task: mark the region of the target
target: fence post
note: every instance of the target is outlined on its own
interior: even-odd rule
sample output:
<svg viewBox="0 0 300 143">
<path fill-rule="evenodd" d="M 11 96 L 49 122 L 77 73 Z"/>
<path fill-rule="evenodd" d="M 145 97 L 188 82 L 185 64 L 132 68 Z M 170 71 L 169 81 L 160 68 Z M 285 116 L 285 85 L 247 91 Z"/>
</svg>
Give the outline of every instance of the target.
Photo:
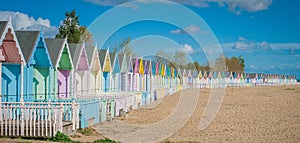
<svg viewBox="0 0 300 143">
<path fill-rule="evenodd" d="M 2 102 L 0 97 L 0 121 L 3 122 L 2 119 L 3 119 L 2 116 Z M 0 95 L 1 97 L 1 93 Z M 0 64 L 0 66 L 1 66 L 1 65 Z M 1 90 L 1 92 L 2 92 L 2 91 Z M 1 127 L 1 129 L 2 129 L 2 128 Z"/>
<path fill-rule="evenodd" d="M 74 131 L 76 127 L 76 118 L 75 120 L 76 116 L 75 105 L 75 101 L 73 101 L 71 107 L 72 105 L 71 109 L 72 107 L 72 130 Z"/>
<path fill-rule="evenodd" d="M 0 116 L 1 124 L 1 128 L 0 133 L 1 131 L 1 136 L 3 136 L 3 130 L 4 132 L 3 127 L 4 129 L 3 123 L 4 121 L 2 117 L 3 115 L 2 111 L 3 112 L 2 106 L 2 102 L 0 98 Z M 0 64 L 0 66 L 1 66 L 1 65 Z M 1 92 L 2 92 L 2 91 L 1 90 Z M 0 95 L 1 95 L 1 94 L 0 93 Z"/>
<path fill-rule="evenodd" d="M 59 131 L 62 132 L 63 122 L 62 123 L 63 119 L 63 111 L 64 113 L 63 109 L 64 111 L 63 103 L 60 103 L 59 117 Z"/>
<path fill-rule="evenodd" d="M 24 102 L 25 101 L 21 100 L 21 136 L 24 136 L 24 114 L 25 110 L 24 112 L 25 105 L 24 107 Z"/>
</svg>

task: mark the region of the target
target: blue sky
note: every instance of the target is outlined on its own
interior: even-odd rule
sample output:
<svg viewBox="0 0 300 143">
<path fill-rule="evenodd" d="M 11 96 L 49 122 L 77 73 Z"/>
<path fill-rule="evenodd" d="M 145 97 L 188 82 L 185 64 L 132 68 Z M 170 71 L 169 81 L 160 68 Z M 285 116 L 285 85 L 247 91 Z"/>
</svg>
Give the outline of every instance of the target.
<svg viewBox="0 0 300 143">
<path fill-rule="evenodd" d="M 244 0 L 240 1 L 234 0 L 202 0 L 198 1 L 180 0 L 172 0 L 175 2 L 179 2 L 202 18 L 207 24 L 218 40 L 226 56 L 237 56 L 241 55 L 245 58 L 246 64 L 246 72 L 282 73 L 296 75 L 300 79 L 300 26 L 299 10 L 300 1 L 296 0 Z M 102 14 L 110 10 L 115 6 L 128 0 L 113 1 L 109 0 L 55 0 L 47 1 L 31 0 L 27 1 L 21 0 L 17 0 L 1 1 L 0 12 L 0 20 L 6 19 L 9 14 L 14 22 L 15 29 L 42 29 L 46 37 L 51 37 L 57 32 L 57 28 L 64 17 L 64 12 L 76 9 L 80 17 L 80 24 L 90 27 L 93 34 L 93 30 L 102 31 L 101 27 L 97 30 L 92 22 Z M 103 48 L 113 45 L 119 41 L 129 36 L 133 39 L 132 46 L 140 55 L 149 54 L 155 54 L 155 49 L 164 49 L 168 51 L 182 50 L 186 50 L 192 59 L 203 64 L 206 64 L 206 58 L 200 45 L 188 34 L 182 32 L 182 29 L 192 32 L 204 32 L 203 27 L 197 26 L 192 19 L 184 22 L 191 23 L 182 28 L 168 23 L 153 21 L 146 21 L 133 23 L 125 26 L 114 33 L 105 43 Z M 159 14 L 159 10 L 152 10 L 148 12 Z M 184 15 L 170 15 L 170 17 L 184 17 Z M 146 4 L 148 0 L 138 0 Z M 96 35 L 95 42 L 99 43 L 96 38 L 101 35 Z M 114 19 L 119 19 L 123 16 L 118 17 L 114 17 Z M 136 7 L 126 7 L 129 9 Z M 137 13 L 140 10 L 136 9 Z"/>
</svg>

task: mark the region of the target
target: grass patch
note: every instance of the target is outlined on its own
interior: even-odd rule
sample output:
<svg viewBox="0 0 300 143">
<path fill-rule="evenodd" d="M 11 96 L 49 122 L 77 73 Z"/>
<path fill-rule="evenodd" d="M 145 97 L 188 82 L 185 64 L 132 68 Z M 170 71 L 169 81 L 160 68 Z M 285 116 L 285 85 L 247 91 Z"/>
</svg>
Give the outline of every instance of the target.
<svg viewBox="0 0 300 143">
<path fill-rule="evenodd" d="M 120 143 L 106 138 L 104 139 L 100 139 L 93 142 L 94 143 Z"/>
<path fill-rule="evenodd" d="M 58 142 L 69 143 L 82 143 L 82 142 L 70 140 L 72 139 L 68 138 L 70 137 L 60 132 L 57 132 L 55 136 L 54 137 L 49 139 L 48 141 Z M 100 139 L 93 142 L 91 143 L 119 143 L 117 142 L 106 138 L 104 139 Z M 82 134 L 92 134 L 93 131 L 91 127 L 90 129 L 88 128 L 82 130 L 79 132 L 82 132 Z M 87 141 L 86 143 L 88 143 Z"/>
<path fill-rule="evenodd" d="M 55 135 L 55 136 L 49 139 L 47 140 L 49 141 L 58 142 L 71 143 L 75 141 L 73 141 L 69 138 L 70 137 L 58 131 Z"/>
<path fill-rule="evenodd" d="M 46 141 L 54 142 L 71 143 L 120 143 L 116 141 L 114 141 L 112 140 L 107 138 L 103 139 L 99 139 L 93 142 L 86 142 L 74 141 L 69 138 L 70 137 L 60 132 L 57 132 L 53 137 L 46 140 L 41 138 L 25 138 L 30 140 L 34 140 L 39 141 L 37 140 L 43 141 L 41 140 Z M 88 134 L 94 130 L 90 129 L 87 128 L 87 129 L 83 131 L 85 133 L 83 134 Z M 30 141 L 17 141 L 17 143 L 33 143 Z M 1 138 L 12 138 L 10 137 L 0 137 Z M 18 139 L 26 139 L 24 138 L 18 137 L 20 138 Z"/>
<path fill-rule="evenodd" d="M 88 127 L 89 128 L 79 129 L 78 128 L 77 132 L 82 134 L 88 136 L 92 135 L 94 130 L 92 128 Z"/>
</svg>

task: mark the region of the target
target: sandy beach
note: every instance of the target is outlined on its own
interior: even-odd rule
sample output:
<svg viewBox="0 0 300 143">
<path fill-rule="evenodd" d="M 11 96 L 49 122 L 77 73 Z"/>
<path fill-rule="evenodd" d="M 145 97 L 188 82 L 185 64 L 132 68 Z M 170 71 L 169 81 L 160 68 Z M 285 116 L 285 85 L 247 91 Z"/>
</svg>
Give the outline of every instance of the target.
<svg viewBox="0 0 300 143">
<path fill-rule="evenodd" d="M 280 86 L 258 87 L 226 88 L 224 100 L 220 110 L 214 120 L 205 130 L 201 131 L 198 128 L 199 121 L 201 120 L 204 109 L 207 103 L 210 91 L 209 89 L 202 89 L 199 91 L 200 95 L 196 110 L 192 116 L 184 126 L 174 134 L 165 140 L 175 142 L 185 141 L 206 142 L 300 142 L 300 85 L 293 85 L 291 86 Z M 172 110 L 178 101 L 179 93 L 166 98 L 158 105 L 152 109 L 139 109 L 129 113 L 129 117 L 123 120 L 128 123 L 141 125 L 154 123 L 162 119 L 172 112 Z"/>
</svg>

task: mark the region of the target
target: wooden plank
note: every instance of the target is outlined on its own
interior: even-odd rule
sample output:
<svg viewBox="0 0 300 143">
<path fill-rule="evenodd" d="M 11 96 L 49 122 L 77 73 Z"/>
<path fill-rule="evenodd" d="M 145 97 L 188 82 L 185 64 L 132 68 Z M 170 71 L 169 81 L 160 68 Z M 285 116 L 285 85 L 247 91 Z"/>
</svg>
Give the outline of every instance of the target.
<svg viewBox="0 0 300 143">
<path fill-rule="evenodd" d="M 4 133 L 3 132 L 4 132 L 4 126 L 3 126 L 3 123 L 4 121 L 3 121 L 3 116 L 4 114 L 3 114 L 4 113 L 3 110 L 4 108 L 2 107 L 2 104 L 0 103 L 0 119 L 1 119 L 1 129 L 0 132 L 1 132 L 1 136 L 3 136 Z M 0 101 L 1 102 L 1 101 Z"/>
<path fill-rule="evenodd" d="M 49 113 L 49 119 L 48 117 L 49 121 L 49 126 L 50 130 L 49 135 L 52 136 L 53 136 L 52 131 L 52 121 L 51 123 L 52 119 L 52 115 L 51 117 L 52 113 L 52 108 Z M 49 106 L 50 106 L 50 105 L 49 104 Z"/>
<path fill-rule="evenodd" d="M 32 129 L 33 131 L 32 126 L 33 116 L 33 112 L 32 108 L 29 108 L 29 119 L 30 127 L 29 125 L 30 128 L 29 133 L 30 131 L 30 136 L 32 136 Z"/>
<path fill-rule="evenodd" d="M 42 117 L 41 122 L 41 136 L 44 136 L 44 117 L 45 119 L 44 114 L 44 110 L 46 109 L 41 109 L 41 119 Z M 46 128 L 46 130 L 47 130 L 47 129 Z"/>
<path fill-rule="evenodd" d="M 36 123 L 35 125 L 36 121 L 36 109 L 34 106 L 33 111 L 33 136 L 36 136 Z"/>
<path fill-rule="evenodd" d="M 15 119 L 16 117 L 15 108 L 12 108 L 12 124 L 13 128 L 12 131 L 12 135 L 15 136 Z"/>
<path fill-rule="evenodd" d="M 45 128 L 46 128 L 45 132 L 45 136 L 48 136 L 48 113 L 50 108 L 48 105 L 48 107 L 45 111 Z"/>
<path fill-rule="evenodd" d="M 37 110 L 37 136 L 40 136 L 40 120 L 41 112 L 40 114 L 41 110 L 40 106 L 38 106 L 36 110 Z"/>
<path fill-rule="evenodd" d="M 28 127 L 29 126 L 28 123 L 29 117 L 30 113 L 29 115 L 30 111 L 30 110 L 25 108 L 24 111 L 25 120 L 26 124 L 25 122 L 26 132 L 26 136 L 29 136 Z"/>
<path fill-rule="evenodd" d="M 7 108 L 3 108 L 5 109 L 5 113 L 4 111 L 5 115 L 4 113 L 5 127 L 5 134 L 3 135 L 8 135 L 8 109 Z"/>
<path fill-rule="evenodd" d="M 11 136 L 12 134 L 11 135 L 12 131 L 11 133 L 12 126 L 11 128 L 12 122 L 11 124 L 12 120 L 12 108 L 9 108 L 9 118 L 8 116 L 9 120 L 9 134 L 7 135 Z"/>
</svg>

